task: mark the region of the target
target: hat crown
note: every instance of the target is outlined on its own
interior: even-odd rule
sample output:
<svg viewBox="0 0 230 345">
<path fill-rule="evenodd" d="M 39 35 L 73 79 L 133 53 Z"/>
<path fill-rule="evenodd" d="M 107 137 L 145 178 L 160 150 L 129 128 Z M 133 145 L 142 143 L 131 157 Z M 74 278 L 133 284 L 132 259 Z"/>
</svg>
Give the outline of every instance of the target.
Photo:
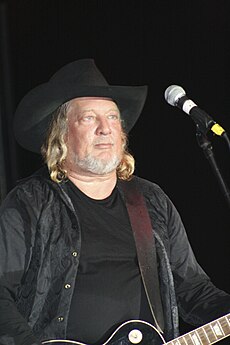
<svg viewBox="0 0 230 345">
<path fill-rule="evenodd" d="M 95 64 L 94 59 L 81 59 L 70 63 L 66 65 L 57 71 L 50 79 L 51 82 L 57 83 L 58 79 L 62 83 L 66 81 L 71 82 L 71 81 L 75 83 L 79 86 L 108 86 L 108 83 L 104 77 Z"/>
</svg>

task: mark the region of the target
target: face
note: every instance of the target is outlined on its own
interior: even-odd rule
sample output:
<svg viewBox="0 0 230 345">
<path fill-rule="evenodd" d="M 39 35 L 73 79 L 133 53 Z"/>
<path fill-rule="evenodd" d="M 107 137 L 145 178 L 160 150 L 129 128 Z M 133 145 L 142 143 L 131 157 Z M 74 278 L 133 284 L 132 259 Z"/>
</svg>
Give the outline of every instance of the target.
<svg viewBox="0 0 230 345">
<path fill-rule="evenodd" d="M 66 142 L 67 144 L 68 152 L 66 160 L 67 168 L 69 167 L 73 172 L 84 172 L 102 175 L 115 171 L 120 162 L 123 150 L 122 130 L 119 110 L 117 106 L 111 99 L 94 97 L 83 97 L 70 100 L 67 113 L 68 125 L 68 133 Z"/>
</svg>

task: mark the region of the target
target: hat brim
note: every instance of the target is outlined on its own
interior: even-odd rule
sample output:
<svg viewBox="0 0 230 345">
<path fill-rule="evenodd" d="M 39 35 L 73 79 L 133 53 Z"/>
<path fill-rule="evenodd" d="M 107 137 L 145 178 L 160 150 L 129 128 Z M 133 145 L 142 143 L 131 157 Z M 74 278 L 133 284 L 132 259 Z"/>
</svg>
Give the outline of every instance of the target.
<svg viewBox="0 0 230 345">
<path fill-rule="evenodd" d="M 77 86 L 74 82 L 60 83 L 61 84 L 50 82 L 38 86 L 29 92 L 22 100 L 19 104 L 16 110 L 14 120 L 14 130 L 15 138 L 22 147 L 33 152 L 40 153 L 40 150 L 45 138 L 50 122 L 52 113 L 62 104 L 72 99 L 79 97 L 107 97 L 113 99 L 118 105 L 124 125 L 124 129 L 128 133 L 132 128 L 136 122 L 143 108 L 147 94 L 147 86 L 91 86 L 87 85 Z"/>
</svg>

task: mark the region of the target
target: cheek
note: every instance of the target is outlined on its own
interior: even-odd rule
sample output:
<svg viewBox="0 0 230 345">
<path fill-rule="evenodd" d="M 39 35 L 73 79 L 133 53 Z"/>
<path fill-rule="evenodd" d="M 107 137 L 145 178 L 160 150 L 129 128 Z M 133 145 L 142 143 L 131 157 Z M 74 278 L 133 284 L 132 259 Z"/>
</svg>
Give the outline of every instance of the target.
<svg viewBox="0 0 230 345">
<path fill-rule="evenodd" d="M 121 133 L 117 133 L 116 138 L 115 136 L 116 147 L 117 151 L 123 152 L 124 146 L 124 139 L 123 141 Z"/>
<path fill-rule="evenodd" d="M 116 140 L 119 145 L 123 145 L 123 140 L 124 142 L 123 138 L 122 129 L 120 126 L 117 128 L 116 127 L 115 134 Z"/>
<path fill-rule="evenodd" d="M 68 134 L 67 137 L 67 143 L 68 151 L 71 152 L 77 152 L 78 149 L 80 144 L 79 135 L 75 129 L 73 128 L 69 128 Z"/>
<path fill-rule="evenodd" d="M 90 148 L 92 141 L 91 135 L 85 131 L 79 131 L 72 130 L 69 134 L 68 148 L 73 154 L 77 154 L 81 156 L 87 154 L 90 149 Z"/>
</svg>

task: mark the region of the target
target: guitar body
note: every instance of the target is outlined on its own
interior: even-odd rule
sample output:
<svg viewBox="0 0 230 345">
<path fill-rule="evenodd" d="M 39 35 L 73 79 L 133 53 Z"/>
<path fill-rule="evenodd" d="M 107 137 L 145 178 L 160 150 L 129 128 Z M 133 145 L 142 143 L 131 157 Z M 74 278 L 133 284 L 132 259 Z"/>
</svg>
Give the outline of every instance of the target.
<svg viewBox="0 0 230 345">
<path fill-rule="evenodd" d="M 168 342 L 166 342 L 161 334 L 154 326 L 147 322 L 140 320 L 131 320 L 124 323 L 116 329 L 114 333 L 110 336 L 106 342 L 100 345 L 172 345 L 185 345 L 189 344 L 200 345 L 210 345 L 216 343 L 230 335 L 230 313 L 210 322 L 175 339 Z M 86 345 L 88 344 L 83 344 L 77 341 L 69 340 L 60 340 L 49 340 L 41 342 L 44 345 L 53 345 L 51 344 L 60 345 Z"/>
<path fill-rule="evenodd" d="M 154 326 L 147 322 L 139 320 L 132 320 L 124 323 L 119 327 L 115 331 L 103 345 L 134 345 L 138 344 L 143 345 L 160 345 L 165 344 L 164 339 L 159 332 Z M 60 340 L 56 339 L 58 340 L 53 340 L 43 341 L 42 344 L 47 345 L 53 345 L 51 344 L 58 345 L 87 345 L 80 342 L 71 340 Z"/>
</svg>

